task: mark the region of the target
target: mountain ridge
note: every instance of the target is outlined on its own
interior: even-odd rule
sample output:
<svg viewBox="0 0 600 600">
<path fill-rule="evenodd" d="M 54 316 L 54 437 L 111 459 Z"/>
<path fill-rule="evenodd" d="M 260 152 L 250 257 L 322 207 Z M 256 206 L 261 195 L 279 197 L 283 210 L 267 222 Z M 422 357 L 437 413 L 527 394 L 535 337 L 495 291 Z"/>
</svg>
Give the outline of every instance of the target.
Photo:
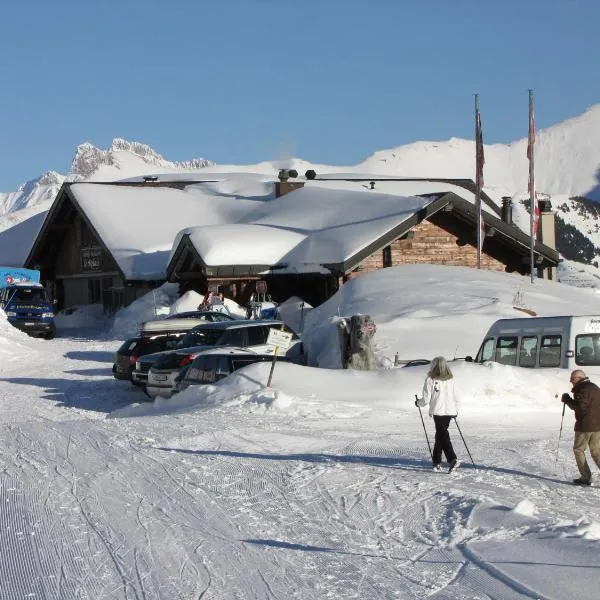
<svg viewBox="0 0 600 600">
<path fill-rule="evenodd" d="M 191 179 L 202 172 L 221 173 L 257 173 L 274 178 L 279 168 L 294 167 L 301 173 L 310 168 L 321 174 L 362 174 L 370 176 L 392 176 L 474 179 L 474 141 L 453 137 L 446 141 L 417 141 L 389 149 L 379 150 L 354 166 L 337 166 L 316 164 L 299 158 L 272 160 L 246 165 L 216 164 L 208 159 L 198 158 L 185 161 L 169 161 L 147 144 L 115 137 L 108 149 L 102 150 L 88 141 L 77 146 L 68 175 L 50 171 L 22 185 L 14 192 L 0 193 L 0 232 L 48 208 L 64 181 L 115 181 L 142 175 L 174 173 L 189 174 Z M 548 194 L 557 213 L 557 248 L 565 258 L 592 264 L 600 263 L 600 214 L 594 201 L 600 201 L 600 104 L 596 104 L 579 115 L 536 132 L 535 159 L 537 192 Z M 527 137 L 507 143 L 484 144 L 485 159 L 484 176 L 486 193 L 499 203 L 502 196 L 511 196 L 517 223 L 526 223 L 528 170 L 529 164 L 526 154 Z"/>
</svg>

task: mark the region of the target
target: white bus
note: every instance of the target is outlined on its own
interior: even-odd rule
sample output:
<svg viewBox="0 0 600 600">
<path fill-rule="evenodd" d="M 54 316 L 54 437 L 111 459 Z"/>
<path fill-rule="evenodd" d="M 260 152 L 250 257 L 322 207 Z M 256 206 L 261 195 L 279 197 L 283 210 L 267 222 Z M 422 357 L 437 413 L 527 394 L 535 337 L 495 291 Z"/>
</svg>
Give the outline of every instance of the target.
<svg viewBox="0 0 600 600">
<path fill-rule="evenodd" d="M 528 368 L 563 368 L 571 370 L 580 368 L 590 375 L 600 376 L 600 315 L 586 315 L 582 316 L 565 316 L 500 319 L 491 326 L 482 343 L 475 359 L 476 362 L 494 361 L 503 364 Z"/>
</svg>

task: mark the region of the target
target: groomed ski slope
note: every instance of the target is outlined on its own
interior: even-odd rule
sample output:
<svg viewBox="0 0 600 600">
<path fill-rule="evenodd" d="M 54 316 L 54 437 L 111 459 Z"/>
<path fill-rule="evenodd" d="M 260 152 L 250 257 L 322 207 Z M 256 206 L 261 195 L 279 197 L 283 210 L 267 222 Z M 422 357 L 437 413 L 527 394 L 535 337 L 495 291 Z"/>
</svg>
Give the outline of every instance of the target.
<svg viewBox="0 0 600 600">
<path fill-rule="evenodd" d="M 314 387 L 315 397 L 286 396 L 285 392 L 253 392 L 229 402 L 178 410 L 146 404 L 124 408 L 142 396 L 131 385 L 110 379 L 113 343 L 64 338 L 40 344 L 41 348 L 3 366 L 0 396 L 2 443 L 0 450 L 0 599 L 161 598 L 507 598 L 593 598 L 600 563 L 597 540 L 600 536 L 600 489 L 579 489 L 565 483 L 574 473 L 569 450 L 571 423 L 566 426 L 559 462 L 555 463 L 560 407 L 497 414 L 493 411 L 461 416 L 461 424 L 477 466 L 471 466 L 455 429 L 452 433 L 463 466 L 453 474 L 433 473 L 417 410 L 401 401 L 403 370 L 393 371 L 398 389 L 398 409 L 378 403 L 376 396 L 319 414 L 313 404 L 326 390 Z M 285 389 L 284 380 L 298 378 L 299 367 L 279 364 L 277 389 Z M 258 367 L 238 376 L 261 380 L 269 372 Z"/>
<path fill-rule="evenodd" d="M 600 487 L 578 488 L 569 483 L 577 475 L 571 451 L 573 414 L 566 412 L 560 448 L 558 442 L 562 406 L 556 395 L 568 390 L 568 372 L 557 369 L 534 371 L 493 364 L 451 363 L 461 398 L 459 422 L 476 465 L 472 466 L 454 424 L 450 428 L 461 466 L 454 474 L 434 473 L 414 397 L 421 389 L 427 367 L 392 368 L 395 352 L 402 359 L 473 353 L 491 321 L 515 312 L 514 301 L 541 314 L 557 314 L 569 307 L 592 313 L 598 301 L 595 292 L 540 281 L 530 287 L 522 278 L 463 269 L 426 267 L 390 269 L 361 277 L 343 287 L 342 293 L 306 317 L 306 338 L 318 355 L 334 360 L 324 331 L 334 326 L 335 315 L 368 312 L 377 322 L 376 352 L 381 368 L 371 373 L 277 364 L 271 389 L 265 389 L 270 365 L 255 364 L 218 383 L 151 403 L 129 383 L 112 380 L 113 355 L 122 338 L 107 339 L 107 328 L 61 329 L 62 336 L 51 341 L 31 339 L 0 321 L 0 600 L 22 599 L 253 599 L 322 598 L 474 600 L 536 598 L 558 600 L 595 600 L 600 562 Z M 433 440 L 433 423 L 424 413 L 425 424 Z"/>
</svg>

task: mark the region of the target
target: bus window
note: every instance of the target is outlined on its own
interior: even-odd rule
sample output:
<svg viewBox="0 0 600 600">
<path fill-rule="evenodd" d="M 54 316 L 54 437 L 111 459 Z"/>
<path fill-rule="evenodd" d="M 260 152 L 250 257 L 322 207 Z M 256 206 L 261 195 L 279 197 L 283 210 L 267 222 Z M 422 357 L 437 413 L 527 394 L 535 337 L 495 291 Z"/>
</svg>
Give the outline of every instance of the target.
<svg viewBox="0 0 600 600">
<path fill-rule="evenodd" d="M 536 364 L 536 359 L 538 347 L 538 340 L 537 336 L 522 336 L 519 357 L 519 366 L 533 368 Z"/>
<path fill-rule="evenodd" d="M 518 338 L 510 336 L 512 337 L 499 337 L 496 344 L 495 361 L 502 364 L 516 366 Z"/>
<path fill-rule="evenodd" d="M 493 360 L 494 350 L 494 338 L 487 338 L 483 343 L 480 349 L 476 358 L 476 362 L 485 362 Z"/>
<path fill-rule="evenodd" d="M 541 345 L 539 355 L 539 367 L 560 367 L 561 357 L 561 352 L 562 336 L 558 335 L 554 335 L 550 336 L 542 336 Z"/>
<path fill-rule="evenodd" d="M 600 366 L 600 334 L 586 334 L 584 335 L 577 335 L 575 341 L 575 361 L 577 365 L 586 366 Z"/>
</svg>

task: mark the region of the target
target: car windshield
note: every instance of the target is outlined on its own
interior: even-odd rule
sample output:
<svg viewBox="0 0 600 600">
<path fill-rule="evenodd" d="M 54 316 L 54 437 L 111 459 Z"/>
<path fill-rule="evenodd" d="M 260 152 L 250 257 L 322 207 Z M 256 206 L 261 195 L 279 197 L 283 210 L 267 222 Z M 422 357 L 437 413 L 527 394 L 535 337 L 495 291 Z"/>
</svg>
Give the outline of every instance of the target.
<svg viewBox="0 0 600 600">
<path fill-rule="evenodd" d="M 183 348 L 201 345 L 215 345 L 223 334 L 223 330 L 203 330 L 192 330 L 182 337 L 176 346 L 176 348 Z"/>
<path fill-rule="evenodd" d="M 14 301 L 35 303 L 48 302 L 45 289 L 36 287 L 18 287 L 13 290 L 12 298 Z"/>
</svg>

